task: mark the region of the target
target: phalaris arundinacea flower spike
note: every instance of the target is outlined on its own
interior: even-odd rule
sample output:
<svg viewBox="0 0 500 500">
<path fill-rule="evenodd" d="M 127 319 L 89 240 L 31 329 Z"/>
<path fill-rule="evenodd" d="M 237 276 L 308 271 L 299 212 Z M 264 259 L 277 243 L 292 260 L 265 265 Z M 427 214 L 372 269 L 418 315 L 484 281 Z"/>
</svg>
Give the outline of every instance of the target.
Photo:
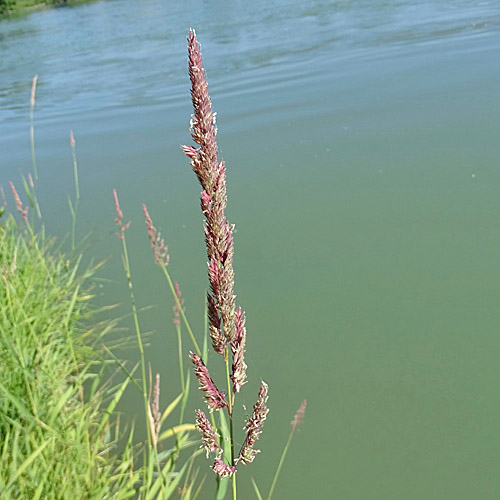
<svg viewBox="0 0 500 500">
<path fill-rule="evenodd" d="M 199 409 L 196 414 L 197 427 L 201 431 L 203 446 L 208 454 L 215 451 L 216 457 L 212 468 L 219 477 L 233 477 L 233 500 L 236 499 L 236 485 L 234 475 L 238 461 L 247 464 L 252 462 L 259 451 L 254 449 L 254 445 L 260 434 L 268 412 L 267 403 L 268 386 L 263 381 L 252 414 L 245 427 L 247 435 L 237 458 L 234 452 L 233 420 L 234 398 L 246 381 L 247 366 L 244 359 L 246 339 L 245 315 L 241 307 L 236 307 L 236 297 L 234 293 L 234 274 L 233 265 L 234 247 L 233 238 L 234 226 L 227 220 L 225 212 L 227 202 L 226 179 L 226 169 L 224 161 L 218 159 L 218 149 L 216 139 L 217 130 L 206 80 L 200 48 L 194 30 L 190 30 L 188 38 L 189 72 L 192 87 L 191 94 L 194 111 L 191 120 L 191 134 L 196 146 L 182 146 L 201 185 L 200 206 L 205 219 L 204 225 L 209 285 L 207 304 L 210 336 L 214 350 L 225 358 L 228 396 L 219 390 L 210 376 L 207 368 L 199 356 L 191 353 L 190 357 L 195 366 L 195 372 L 210 410 L 226 410 L 229 417 L 231 457 L 222 456 L 222 450 L 217 443 L 217 435 L 203 412 Z"/>
</svg>

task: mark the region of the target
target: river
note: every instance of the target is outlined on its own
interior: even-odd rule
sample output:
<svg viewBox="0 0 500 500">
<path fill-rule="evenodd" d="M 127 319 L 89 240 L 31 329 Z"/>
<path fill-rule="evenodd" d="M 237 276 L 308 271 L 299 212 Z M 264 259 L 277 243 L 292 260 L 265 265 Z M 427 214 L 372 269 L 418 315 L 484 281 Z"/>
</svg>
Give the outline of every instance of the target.
<svg viewBox="0 0 500 500">
<path fill-rule="evenodd" d="M 171 321 L 171 299 L 160 272 L 153 263 L 140 206 L 146 201 L 154 222 L 169 243 L 172 276 L 179 281 L 196 332 L 203 328 L 203 299 L 207 281 L 197 181 L 178 145 L 189 143 L 190 102 L 185 40 L 189 27 L 195 27 L 201 42 L 213 104 L 217 113 L 219 149 L 227 164 L 230 221 L 236 223 L 236 294 L 247 315 L 249 381 L 237 408 L 242 419 L 251 409 L 261 378 L 270 385 L 270 412 L 258 447 L 262 450 L 253 464 L 238 472 L 240 498 L 254 499 L 250 476 L 267 492 L 294 414 L 304 397 L 309 401 L 304 423 L 292 444 L 275 499 L 495 499 L 500 489 L 499 460 L 500 292 L 500 5 L 496 0 L 439 2 L 407 0 L 222 1 L 112 0 L 56 9 L 0 22 L 0 185 L 30 172 L 29 99 L 32 76 L 39 74 L 34 119 L 41 206 L 49 233 L 66 234 L 71 221 L 66 199 L 74 191 L 69 131 L 74 130 L 82 196 L 77 227 L 80 238 L 92 230 L 92 253 L 98 258 L 113 256 L 100 275 L 98 300 L 103 304 L 123 302 L 120 314 L 127 314 L 127 292 L 114 231 L 113 188 L 117 188 L 125 217 L 133 222 L 127 234 L 139 306 L 157 306 L 140 314 L 144 331 L 154 331 L 146 354 L 154 369 L 161 372 L 164 405 L 177 394 L 176 336 Z M 140 413 L 140 400 L 129 397 L 123 410 Z M 191 408 L 201 405 L 201 394 L 193 390 Z M 210 473 L 207 462 L 200 461 L 201 473 Z"/>
</svg>

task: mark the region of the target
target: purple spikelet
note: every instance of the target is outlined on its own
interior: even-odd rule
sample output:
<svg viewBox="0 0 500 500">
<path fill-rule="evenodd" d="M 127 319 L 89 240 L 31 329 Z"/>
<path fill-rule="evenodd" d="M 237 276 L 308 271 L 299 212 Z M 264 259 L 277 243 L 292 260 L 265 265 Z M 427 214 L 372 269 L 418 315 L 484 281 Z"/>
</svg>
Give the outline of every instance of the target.
<svg viewBox="0 0 500 500">
<path fill-rule="evenodd" d="M 147 228 L 148 236 L 150 240 L 154 256 L 155 263 L 162 266 L 167 266 L 169 262 L 168 248 L 164 240 L 161 236 L 161 233 L 157 231 L 153 224 L 152 220 L 145 204 L 143 204 L 143 210 L 145 217 L 145 223 Z"/>
<path fill-rule="evenodd" d="M 216 452 L 219 448 L 217 439 L 219 436 L 213 428 L 211 424 L 202 410 L 196 410 L 196 426 L 200 432 L 202 436 L 202 447 L 205 449 L 207 458 L 211 452 Z"/>
<path fill-rule="evenodd" d="M 262 428 L 268 412 L 269 411 L 266 405 L 268 397 L 268 387 L 266 383 L 262 381 L 261 387 L 259 391 L 258 398 L 253 408 L 253 415 L 247 422 L 245 428 L 247 431 L 247 436 L 240 451 L 237 461 L 246 464 L 253 462 L 256 455 L 261 450 L 255 450 L 253 447 L 262 432 Z"/>
<path fill-rule="evenodd" d="M 231 377 L 233 384 L 233 390 L 238 393 L 242 385 L 246 383 L 246 372 L 247 366 L 244 360 L 244 356 L 246 339 L 245 316 L 240 307 L 239 306 L 236 313 L 235 328 L 235 336 L 231 343 L 231 348 L 233 355 L 232 373 Z"/>
<path fill-rule="evenodd" d="M 27 223 L 28 205 L 24 208 L 21 200 L 12 181 L 9 182 L 16 204 L 16 207 L 18 211 L 21 215 L 25 223 L 26 221 Z"/>
<path fill-rule="evenodd" d="M 306 400 L 303 400 L 293 419 L 291 423 L 292 428 L 294 432 L 297 431 L 297 427 L 303 423 L 307 402 Z"/>
<path fill-rule="evenodd" d="M 123 239 L 125 231 L 127 230 L 130 225 L 130 221 L 123 225 L 123 215 L 122 211 L 120 207 L 119 201 L 116 189 L 113 189 L 113 193 L 115 205 L 115 209 L 117 216 L 115 219 L 115 223 L 116 223 L 118 227 L 120 232 L 115 235 L 120 239 Z"/>
<path fill-rule="evenodd" d="M 227 202 L 225 165 L 223 160 L 219 161 L 216 134 L 215 115 L 212 110 L 200 49 L 194 30 L 190 30 L 188 38 L 189 72 L 192 86 L 191 93 L 194 111 L 191 121 L 191 134 L 194 141 L 199 147 L 183 146 L 183 150 L 190 160 L 193 169 L 202 187 L 200 203 L 205 219 L 204 229 L 208 261 L 208 273 L 210 285 L 209 311 L 210 331 L 213 347 L 219 354 L 223 354 L 226 346 L 235 337 L 235 305 L 233 259 L 234 250 L 233 241 L 233 226 L 226 220 L 225 211 Z"/>
<path fill-rule="evenodd" d="M 174 282 L 174 287 L 175 293 L 179 301 L 180 307 L 182 308 L 182 312 L 185 312 L 184 301 L 185 300 L 181 298 L 182 294 L 179 286 L 177 281 Z M 177 304 L 177 301 L 175 301 L 173 307 L 174 317 L 173 321 L 175 325 L 180 325 L 181 311 L 181 310 Z"/>
<path fill-rule="evenodd" d="M 235 466 L 231 466 L 225 463 L 220 457 L 216 457 L 212 468 L 215 473 L 220 477 L 230 477 L 235 473 L 237 469 Z"/>
<path fill-rule="evenodd" d="M 227 406 L 224 393 L 218 389 L 210 376 L 207 368 L 200 357 L 197 354 L 190 352 L 190 358 L 195 366 L 195 374 L 198 379 L 201 390 L 205 393 L 205 399 L 210 411 L 219 410 Z"/>
</svg>

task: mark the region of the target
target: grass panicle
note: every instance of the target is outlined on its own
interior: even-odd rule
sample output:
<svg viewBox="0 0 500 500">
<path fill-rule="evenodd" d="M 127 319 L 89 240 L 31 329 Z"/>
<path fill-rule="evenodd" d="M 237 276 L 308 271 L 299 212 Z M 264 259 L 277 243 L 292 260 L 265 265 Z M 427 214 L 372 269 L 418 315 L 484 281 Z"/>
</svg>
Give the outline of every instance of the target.
<svg viewBox="0 0 500 500">
<path fill-rule="evenodd" d="M 204 220 L 204 229 L 208 263 L 208 275 L 210 291 L 207 295 L 209 329 L 214 351 L 223 356 L 226 369 L 227 396 L 223 397 L 208 373 L 207 368 L 197 355 L 191 356 L 200 385 L 200 389 L 205 392 L 205 399 L 210 409 L 226 410 L 229 418 L 230 457 L 224 457 L 222 453 L 217 453 L 212 468 L 219 477 L 232 477 L 232 497 L 236 499 L 236 472 L 238 463 L 249 464 L 258 452 L 253 447 L 261 432 L 267 413 L 268 385 L 262 382 L 257 402 L 254 406 L 254 413 L 246 425 L 247 435 L 238 456 L 235 455 L 235 440 L 233 428 L 233 412 L 235 396 L 246 382 L 247 366 L 244 359 L 246 340 L 245 315 L 240 307 L 236 307 L 233 264 L 234 250 L 233 232 L 235 227 L 227 220 L 225 212 L 227 204 L 226 169 L 224 161 L 218 159 L 217 130 L 202 59 L 201 50 L 194 30 L 190 30 L 188 37 L 188 65 L 191 84 L 191 95 L 194 112 L 191 121 L 191 135 L 196 146 L 182 146 L 188 158 L 202 188 L 200 200 Z M 204 427 L 198 427 L 204 436 Z"/>
</svg>

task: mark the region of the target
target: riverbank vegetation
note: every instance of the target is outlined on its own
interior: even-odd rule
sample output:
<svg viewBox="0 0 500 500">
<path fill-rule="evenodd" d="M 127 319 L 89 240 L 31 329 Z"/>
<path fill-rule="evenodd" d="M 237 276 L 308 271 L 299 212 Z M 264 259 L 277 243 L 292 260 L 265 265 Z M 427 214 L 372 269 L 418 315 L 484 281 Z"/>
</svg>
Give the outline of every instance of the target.
<svg viewBox="0 0 500 500">
<path fill-rule="evenodd" d="M 82 3 L 86 3 L 93 0 L 46 0 L 42 1 L 38 0 L 0 0 L 0 17 L 26 14 L 33 12 L 50 8 L 58 7 L 81 4 Z"/>
<path fill-rule="evenodd" d="M 105 413 L 111 388 L 100 385 L 101 375 L 93 369 L 103 352 L 96 346 L 113 325 L 112 321 L 96 324 L 90 329 L 83 325 L 90 312 L 88 301 L 91 295 L 82 288 L 93 269 L 78 273 L 78 262 L 71 262 L 58 252 L 54 242 L 21 230 L 11 215 L 0 230 L 0 258 L 2 265 L 0 287 L 0 346 L 2 362 L 0 366 L 0 433 L 2 437 L 0 465 L 0 489 L 2 498 L 69 498 L 70 491 L 78 498 L 104 498 L 127 477 L 115 473 L 114 461 L 107 458 L 114 439 L 110 433 L 110 422 Z M 122 464 L 129 468 L 130 462 L 126 459 Z"/>
<path fill-rule="evenodd" d="M 128 367 L 111 352 L 126 343 L 106 338 L 119 322 L 107 311 L 95 311 L 91 305 L 92 294 L 91 279 L 99 265 L 81 270 L 81 255 L 64 255 L 54 239 L 46 239 L 42 231 L 35 235 L 27 216 L 27 209 L 19 204 L 22 221 L 18 224 L 11 214 L 4 214 L 0 234 L 0 260 L 2 264 L 0 284 L 0 430 L 0 495 L 2 499 L 131 498 L 139 494 L 142 498 L 169 498 L 181 485 L 188 491 L 193 481 L 189 467 L 197 453 L 187 431 L 194 429 L 192 424 L 177 425 L 161 431 L 172 411 L 186 399 L 187 389 L 162 412 L 159 406 L 159 382 L 157 378 L 152 397 L 150 388 L 147 410 L 154 418 L 155 432 L 146 442 L 136 441 L 133 425 L 120 425 L 121 415 L 115 409 L 128 386 L 142 389 L 147 382 L 135 374 L 137 367 Z M 187 456 L 180 454 L 186 448 L 190 450 Z M 104 314 L 108 319 L 96 320 Z M 21 200 L 13 187 L 16 199 Z"/>
</svg>

